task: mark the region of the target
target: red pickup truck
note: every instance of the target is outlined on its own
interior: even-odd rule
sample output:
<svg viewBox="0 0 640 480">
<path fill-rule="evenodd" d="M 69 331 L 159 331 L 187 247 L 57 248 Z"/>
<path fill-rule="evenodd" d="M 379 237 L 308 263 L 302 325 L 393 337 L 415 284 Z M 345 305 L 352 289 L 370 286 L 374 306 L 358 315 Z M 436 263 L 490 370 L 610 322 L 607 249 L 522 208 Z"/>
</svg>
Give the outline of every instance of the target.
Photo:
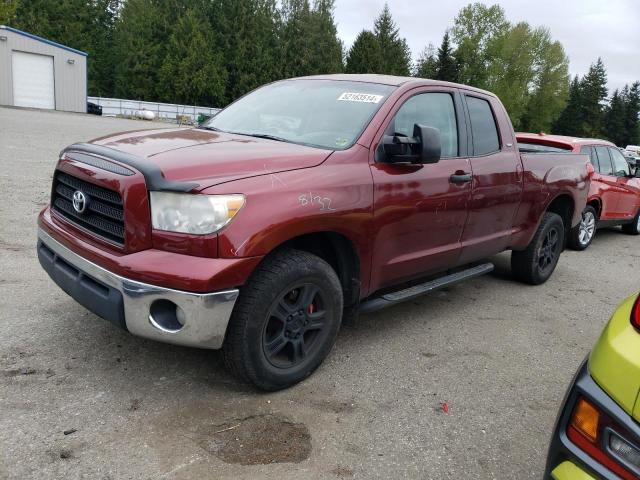
<svg viewBox="0 0 640 480">
<path fill-rule="evenodd" d="M 53 176 L 51 203 L 39 214 L 38 255 L 42 266 L 59 286 L 89 310 L 136 335 L 169 343 L 222 350 L 226 365 L 237 375 L 263 389 L 282 389 L 303 379 L 319 366 L 332 347 L 343 318 L 384 307 L 492 270 L 486 258 L 510 248 L 515 278 L 536 285 L 547 280 L 557 264 L 568 230 L 579 223 L 589 188 L 588 156 L 559 154 L 519 154 L 512 125 L 500 101 L 493 94 L 461 85 L 427 80 L 374 75 L 330 75 L 287 80 L 267 85 L 237 100 L 200 128 L 127 132 L 69 146 L 62 151 Z"/>
</svg>

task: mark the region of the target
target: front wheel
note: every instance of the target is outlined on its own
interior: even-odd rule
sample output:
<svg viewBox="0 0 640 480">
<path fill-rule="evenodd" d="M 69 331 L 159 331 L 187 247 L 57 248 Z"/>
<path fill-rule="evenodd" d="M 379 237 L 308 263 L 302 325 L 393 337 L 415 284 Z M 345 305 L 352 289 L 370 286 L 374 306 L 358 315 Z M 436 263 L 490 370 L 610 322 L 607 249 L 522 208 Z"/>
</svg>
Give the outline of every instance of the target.
<svg viewBox="0 0 640 480">
<path fill-rule="evenodd" d="M 238 377 L 264 390 L 277 390 L 291 386 L 307 377 L 321 364 L 332 348 L 340 326 L 343 307 L 342 289 L 339 279 L 331 266 L 319 257 L 303 251 L 287 250 L 275 254 L 263 262 L 242 289 L 232 315 L 223 347 L 223 358 L 228 369 Z"/>
<path fill-rule="evenodd" d="M 622 231 L 628 234 L 633 235 L 639 235 L 640 233 L 640 210 L 632 222 L 628 224 L 622 225 Z"/>
<path fill-rule="evenodd" d="M 586 249 L 592 241 L 595 235 L 596 230 L 597 214 L 596 210 L 591 206 L 586 206 L 582 214 L 581 222 L 571 230 L 568 239 L 568 244 L 572 249 L 581 251 Z"/>
<path fill-rule="evenodd" d="M 534 285 L 542 284 L 551 276 L 556 266 L 564 244 L 564 225 L 561 217 L 554 213 L 546 212 L 532 240 L 524 251 L 513 251 L 511 257 L 512 272 L 518 280 Z"/>
</svg>

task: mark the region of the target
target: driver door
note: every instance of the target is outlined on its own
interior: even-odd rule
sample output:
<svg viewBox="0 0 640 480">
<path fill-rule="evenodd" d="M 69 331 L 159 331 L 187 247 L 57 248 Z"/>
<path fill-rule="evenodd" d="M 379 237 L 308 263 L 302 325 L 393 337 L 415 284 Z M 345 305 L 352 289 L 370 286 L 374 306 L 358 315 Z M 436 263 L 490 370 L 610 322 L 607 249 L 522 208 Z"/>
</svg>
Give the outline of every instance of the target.
<svg viewBox="0 0 640 480">
<path fill-rule="evenodd" d="M 467 141 L 461 101 L 457 90 L 438 87 L 437 89 L 422 88 L 410 91 L 398 101 L 383 124 L 373 143 L 370 165 L 374 183 L 374 241 L 371 286 L 372 291 L 419 277 L 443 271 L 455 265 L 461 250 L 460 241 L 467 217 L 467 210 L 471 192 L 472 171 L 466 152 Z M 440 129 L 442 141 L 442 159 L 432 164 L 389 163 L 382 144 L 383 135 L 412 136 L 415 123 Z"/>
</svg>

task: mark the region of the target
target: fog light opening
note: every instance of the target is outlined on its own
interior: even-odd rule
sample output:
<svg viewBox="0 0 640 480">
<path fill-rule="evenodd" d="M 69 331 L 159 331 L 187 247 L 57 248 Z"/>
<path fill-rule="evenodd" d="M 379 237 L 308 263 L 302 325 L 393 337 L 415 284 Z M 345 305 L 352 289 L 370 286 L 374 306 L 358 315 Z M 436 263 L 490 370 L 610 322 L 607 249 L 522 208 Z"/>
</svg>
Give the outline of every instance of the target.
<svg viewBox="0 0 640 480">
<path fill-rule="evenodd" d="M 185 323 L 185 315 L 183 310 L 176 304 L 169 300 L 164 299 L 154 300 L 150 307 L 149 320 L 152 325 L 158 329 L 166 333 L 177 333 L 182 329 Z"/>
</svg>

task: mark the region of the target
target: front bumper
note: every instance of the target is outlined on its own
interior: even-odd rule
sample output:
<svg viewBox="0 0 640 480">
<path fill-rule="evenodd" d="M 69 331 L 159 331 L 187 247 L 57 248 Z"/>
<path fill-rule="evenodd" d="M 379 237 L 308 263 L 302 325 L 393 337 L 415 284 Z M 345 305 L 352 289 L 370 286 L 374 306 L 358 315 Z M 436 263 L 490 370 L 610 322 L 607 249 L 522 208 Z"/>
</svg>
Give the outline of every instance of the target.
<svg viewBox="0 0 640 480">
<path fill-rule="evenodd" d="M 41 264 L 56 284 L 87 309 L 138 336 L 162 342 L 194 347 L 216 349 L 222 346 L 227 327 L 239 290 L 231 289 L 210 293 L 195 293 L 171 289 L 127 279 L 89 261 L 60 243 L 40 228 L 38 234 L 38 257 Z"/>
<path fill-rule="evenodd" d="M 589 372 L 586 359 L 575 376 L 565 398 L 555 424 L 554 432 L 549 449 L 544 479 L 561 480 L 579 480 L 593 478 L 612 480 L 619 480 L 620 477 L 586 453 L 570 440 L 567 434 L 567 428 L 575 405 L 579 397 L 584 397 L 619 425 L 625 428 L 633 435 L 640 439 L 640 425 L 629 415 L 594 381 Z"/>
</svg>

